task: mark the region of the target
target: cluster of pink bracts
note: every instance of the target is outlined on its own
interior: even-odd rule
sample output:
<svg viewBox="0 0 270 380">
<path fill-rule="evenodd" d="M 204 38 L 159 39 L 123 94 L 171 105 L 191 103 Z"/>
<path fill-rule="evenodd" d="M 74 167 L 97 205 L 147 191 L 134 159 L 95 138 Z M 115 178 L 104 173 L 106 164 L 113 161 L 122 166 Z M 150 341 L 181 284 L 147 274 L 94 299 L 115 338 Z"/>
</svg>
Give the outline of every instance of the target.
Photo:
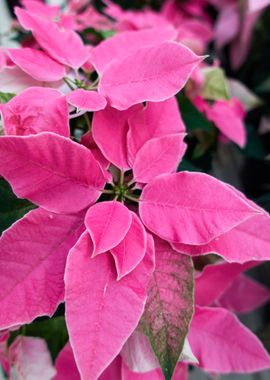
<svg viewBox="0 0 270 380">
<path fill-rule="evenodd" d="M 105 13 L 111 17 L 99 14 L 85 1 L 70 1 L 65 11 L 31 0 L 22 0 L 22 7 L 15 10 L 20 27 L 32 33 L 33 38 L 24 48 L 0 50 L 0 90 L 17 95 L 0 107 L 5 136 L 0 137 L 0 173 L 10 184 L 18 197 L 27 199 L 38 206 L 4 232 L 0 241 L 0 327 L 3 331 L 0 344 L 0 362 L 9 379 L 68 380 L 137 380 L 173 379 L 184 380 L 188 375 L 188 364 L 192 364 L 210 373 L 252 372 L 270 368 L 270 357 L 256 336 L 239 322 L 234 313 L 249 312 L 270 299 L 270 291 L 247 276 L 243 272 L 270 258 L 270 216 L 233 187 L 206 174 L 175 171 L 186 150 L 185 128 L 175 96 L 182 88 L 193 103 L 220 131 L 223 137 L 241 146 L 245 145 L 246 137 L 243 121 L 247 107 L 237 99 L 238 91 L 228 99 L 217 99 L 209 103 L 203 96 L 205 74 L 209 68 L 203 57 L 208 42 L 215 40 L 217 50 L 230 43 L 232 63 L 236 67 L 245 59 L 254 22 L 269 1 L 249 1 L 241 8 L 238 1 L 194 0 L 177 6 L 177 1 L 166 1 L 160 13 L 147 9 L 140 11 L 124 11 L 108 1 Z M 8 331 L 29 323 L 39 316 L 51 316 L 64 300 L 69 340 L 53 365 L 43 339 L 19 336 L 8 348 Z M 94 47 L 83 43 L 78 33 L 87 27 L 112 31 L 116 34 Z M 79 144 L 70 138 L 70 119 L 85 115 L 90 130 L 81 137 Z M 213 252 L 223 259 L 195 273 L 193 306 L 193 260 Z M 219 10 L 217 25 L 213 24 L 204 9 L 209 2 Z M 94 70 L 99 78 L 94 81 L 90 79 Z M 156 357 L 152 351 L 146 335 L 155 349 Z M 91 121 L 88 112 L 94 113 Z"/>
</svg>

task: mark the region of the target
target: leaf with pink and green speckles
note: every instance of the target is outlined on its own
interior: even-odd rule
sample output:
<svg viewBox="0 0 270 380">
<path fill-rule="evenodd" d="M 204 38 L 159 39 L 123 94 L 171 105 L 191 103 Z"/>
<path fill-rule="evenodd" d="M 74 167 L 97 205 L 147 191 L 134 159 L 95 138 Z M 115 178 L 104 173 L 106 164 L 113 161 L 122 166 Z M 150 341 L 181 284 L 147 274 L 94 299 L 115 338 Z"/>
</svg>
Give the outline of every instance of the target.
<svg viewBox="0 0 270 380">
<path fill-rule="evenodd" d="M 142 320 L 142 327 L 144 332 L 148 337 L 154 351 L 158 359 L 166 380 L 171 379 L 180 356 L 182 352 L 184 343 L 193 313 L 193 265 L 191 259 L 184 255 L 181 255 L 175 251 L 165 242 L 160 239 L 155 239 L 156 263 L 156 268 L 149 285 L 148 298 Z"/>
</svg>

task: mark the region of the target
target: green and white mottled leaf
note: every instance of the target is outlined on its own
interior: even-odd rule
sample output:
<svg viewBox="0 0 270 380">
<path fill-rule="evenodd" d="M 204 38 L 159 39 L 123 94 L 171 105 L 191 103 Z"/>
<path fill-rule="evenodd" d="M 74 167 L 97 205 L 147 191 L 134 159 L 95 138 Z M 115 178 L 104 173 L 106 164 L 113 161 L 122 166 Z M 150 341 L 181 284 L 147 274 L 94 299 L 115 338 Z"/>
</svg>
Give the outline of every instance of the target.
<svg viewBox="0 0 270 380">
<path fill-rule="evenodd" d="M 246 109 L 246 111 L 249 111 L 264 104 L 263 100 L 254 93 L 247 87 L 241 82 L 235 79 L 228 79 L 228 83 L 230 95 L 230 97 L 236 97 Z"/>
<path fill-rule="evenodd" d="M 230 98 L 229 93 L 229 91 L 227 83 L 224 72 L 221 68 L 217 67 L 211 67 L 203 69 L 205 80 L 202 92 L 202 96 L 206 99 L 210 100 L 214 100 L 223 99 L 227 100 Z"/>
</svg>

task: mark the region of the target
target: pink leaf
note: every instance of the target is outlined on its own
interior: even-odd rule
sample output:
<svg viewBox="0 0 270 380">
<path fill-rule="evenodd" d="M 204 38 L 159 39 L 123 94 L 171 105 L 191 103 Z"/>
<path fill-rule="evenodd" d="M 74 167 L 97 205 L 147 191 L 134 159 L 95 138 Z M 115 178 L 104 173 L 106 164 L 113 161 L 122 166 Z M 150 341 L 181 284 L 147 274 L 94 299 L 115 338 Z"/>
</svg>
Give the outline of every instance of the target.
<svg viewBox="0 0 270 380">
<path fill-rule="evenodd" d="M 240 22 L 241 22 L 238 5 L 236 2 L 232 2 L 232 3 L 225 6 L 220 10 L 216 23 L 215 28 L 215 45 L 217 49 L 222 49 L 225 45 L 233 40 L 237 35 L 239 31 L 240 27 Z"/>
<path fill-rule="evenodd" d="M 185 134 L 175 134 L 157 138 L 151 139 L 144 144 L 142 148 L 138 151 L 135 159 L 133 168 L 134 178 L 137 182 L 143 183 L 147 183 L 154 179 L 157 176 L 161 174 L 174 172 L 184 154 L 186 149 L 186 145 L 184 141 Z"/>
<path fill-rule="evenodd" d="M 106 99 L 95 91 L 87 91 L 82 89 L 78 89 L 71 92 L 67 95 L 67 99 L 68 103 L 76 107 L 80 110 L 91 111 L 98 111 L 104 109 L 106 106 Z"/>
<path fill-rule="evenodd" d="M 128 368 L 131 371 L 135 374 L 143 376 L 144 374 L 147 377 L 148 374 L 159 374 L 159 378 L 164 379 L 156 356 L 152 349 L 148 339 L 145 335 L 140 332 L 138 327 L 132 334 L 127 341 L 123 347 L 121 351 L 121 355 L 123 362 Z M 183 350 L 176 367 L 173 377 L 173 379 L 179 380 L 180 373 L 184 372 L 183 371 L 183 367 L 186 368 L 182 361 L 198 364 L 197 361 L 192 352 L 187 339 L 185 341 Z"/>
<path fill-rule="evenodd" d="M 189 18 L 191 19 L 181 20 L 177 27 L 178 34 L 177 41 L 181 42 L 192 49 L 192 50 L 198 54 L 200 54 L 206 51 L 208 43 L 213 39 L 213 34 L 212 27 L 209 22 L 205 18 L 204 20 L 200 19 L 193 18 L 193 19 Z"/>
<path fill-rule="evenodd" d="M 255 25 L 257 21 L 261 14 L 262 10 L 257 10 L 259 11 L 244 14 L 242 21 L 240 32 L 237 37 L 233 41 L 230 47 L 230 53 L 231 65 L 234 71 L 239 69 L 239 68 L 244 62 L 248 55 L 250 48 L 253 31 Z"/>
<path fill-rule="evenodd" d="M 161 369 L 158 368 L 154 370 L 142 373 L 140 372 L 135 372 L 131 371 L 123 362 L 122 367 L 122 380 L 164 380 L 164 377 L 162 373 Z M 176 368 L 176 370 L 172 378 L 172 380 L 187 380 L 188 376 L 188 368 L 186 365 L 179 363 Z"/>
<path fill-rule="evenodd" d="M 118 355 L 113 361 L 105 370 L 102 374 L 103 375 L 99 376 L 98 380 L 111 380 L 122 379 L 121 377 L 121 373 L 122 361 L 120 355 Z"/>
<path fill-rule="evenodd" d="M 45 132 L 37 135 L 23 137 L 11 136 L 5 136 L 0 138 L 0 152 L 1 156 L 0 167 L 0 174 L 9 181 L 14 191 L 18 197 L 25 198 L 46 209 L 58 213 L 67 213 L 78 212 L 93 203 L 99 198 L 101 189 L 104 187 L 105 181 L 100 166 L 88 149 L 68 139 L 52 133 Z M 73 199 L 75 195 L 77 199 Z"/>
<path fill-rule="evenodd" d="M 141 11 L 133 10 L 123 11 L 119 6 L 117 10 L 114 2 L 113 4 L 107 0 L 105 2 L 111 6 L 106 9 L 106 13 L 119 21 L 117 26 L 119 30 L 124 30 L 129 29 L 136 30 L 153 28 L 162 27 L 166 26 L 166 27 L 170 26 L 171 28 L 171 24 L 161 15 L 149 8 L 146 8 Z"/>
<path fill-rule="evenodd" d="M 211 252 L 223 257 L 228 262 L 244 263 L 250 261 L 256 260 L 260 261 L 269 260 L 270 256 L 270 220 L 269 215 L 263 214 L 254 217 L 237 226 L 223 235 L 205 245 L 196 246 L 181 244 L 173 244 L 174 248 L 180 252 L 192 255 L 193 256 L 207 254 Z"/>
<path fill-rule="evenodd" d="M 132 220 L 130 227 L 126 235 L 123 239 L 118 245 L 111 249 L 111 253 L 115 260 L 118 279 L 120 279 L 129 273 L 136 268 L 143 258 L 145 254 L 146 250 L 147 235 L 145 229 L 140 220 L 135 213 L 131 212 Z"/>
<path fill-rule="evenodd" d="M 270 0 L 248 0 L 248 5 L 250 13 L 251 12 L 255 12 L 264 8 L 270 5 Z"/>
<path fill-rule="evenodd" d="M 58 355 L 57 360 L 56 358 L 55 366 L 57 373 L 53 380 L 81 380 L 80 375 L 76 365 L 73 352 L 69 342 L 68 342 L 60 352 Z"/>
<path fill-rule="evenodd" d="M 265 369 L 269 369 L 270 365 L 270 357 L 257 337 L 237 320 L 235 316 L 225 309 L 219 308 L 198 307 L 192 321 L 189 333 L 189 340 L 193 351 L 199 362 L 199 366 L 208 372 L 217 373 L 228 373 L 233 372 L 242 373 L 257 372 Z"/>
<path fill-rule="evenodd" d="M 132 372 L 137 372 L 142 374 L 142 373 L 151 371 L 160 367 L 157 359 L 148 339 L 138 328 L 132 334 L 127 341 L 123 347 L 121 351 L 121 356 L 123 360 L 123 364 L 124 362 Z"/>
<path fill-rule="evenodd" d="M 10 361 L 12 365 L 12 378 L 20 379 L 25 380 L 51 380 L 55 373 L 55 369 L 54 369 L 48 348 L 46 343 L 43 339 L 36 337 L 30 337 L 18 336 L 11 345 L 9 349 L 9 355 Z"/>
<path fill-rule="evenodd" d="M 60 64 L 41 51 L 35 49 L 29 48 L 22 48 L 18 49 L 8 49 L 8 53 L 11 60 L 25 72 L 35 79 L 39 81 L 45 81 L 49 82 L 61 80 L 65 75 L 66 71 L 64 66 Z"/>
<path fill-rule="evenodd" d="M 108 169 L 109 164 L 108 160 L 104 157 L 99 148 L 95 142 L 93 138 L 92 131 L 87 131 L 81 138 L 81 144 L 85 146 L 89 149 L 90 149 L 93 155 L 97 161 L 98 161 L 102 168 L 106 169 L 107 167 Z M 110 172 L 106 172 L 106 175 L 110 174 L 108 173 Z"/>
<path fill-rule="evenodd" d="M 93 257 L 99 254 L 107 251 L 115 247 L 123 240 L 130 228 L 132 221 L 132 215 L 128 208 L 118 201 L 106 201 L 95 204 L 86 212 L 85 223 L 87 229 L 91 237 L 93 248 L 92 252 L 89 252 L 89 258 L 92 254 Z"/>
<path fill-rule="evenodd" d="M 22 71 L 19 67 L 15 66 L 10 67 L 8 66 L 0 70 L 1 91 L 4 92 L 16 93 L 17 94 L 28 88 L 32 86 L 42 86 L 43 83 L 39 81 L 34 80 L 34 79 L 23 71 Z"/>
<path fill-rule="evenodd" d="M 5 330 L 0 332 L 0 365 L 2 370 L 0 373 L 0 380 L 6 380 L 6 378 L 3 373 L 10 374 L 10 364 L 8 356 L 7 347 L 8 349 L 8 341 L 10 337 L 10 334 L 8 330 Z"/>
<path fill-rule="evenodd" d="M 100 81 L 99 88 L 100 93 L 106 97 L 111 106 L 120 110 L 124 110 L 135 104 L 145 101 L 162 101 L 171 97 L 180 91 L 184 87 L 192 72 L 196 68 L 203 58 L 196 55 L 190 50 L 183 45 L 172 42 L 165 42 L 154 46 L 144 47 L 139 49 L 127 56 L 116 60 L 106 67 Z"/>
<path fill-rule="evenodd" d="M 36 134 L 42 132 L 54 132 L 69 138 L 70 131 L 69 130 L 68 107 L 65 97 L 58 91 L 54 89 L 39 87 L 33 87 L 27 89 L 2 106 L 1 111 L 3 118 L 3 123 L 6 134 L 11 135 L 23 135 Z"/>
<path fill-rule="evenodd" d="M 107 106 L 105 110 L 97 112 L 94 115 L 92 129 L 93 127 L 93 138 L 103 154 L 108 160 L 119 168 L 125 170 L 130 168 L 127 158 L 127 142 L 126 142 L 128 130 L 128 119 L 133 113 L 141 109 L 140 106 L 136 106 L 121 112 L 112 108 Z"/>
<path fill-rule="evenodd" d="M 181 173 L 163 175 L 158 177 L 144 188 L 140 200 L 140 214 L 143 221 L 147 228 L 162 238 L 171 242 L 180 242 L 186 244 L 201 244 L 206 243 L 230 230 L 241 223 L 261 212 L 259 209 L 254 208 L 241 198 L 232 190 L 220 181 L 206 174 L 198 173 L 181 172 Z"/>
<path fill-rule="evenodd" d="M 128 31 L 117 34 L 114 36 L 105 40 L 96 46 L 91 52 L 91 60 L 95 67 L 97 71 L 101 74 L 104 70 L 113 60 L 117 59 L 121 59 L 126 56 L 138 49 L 144 46 L 155 45 L 166 41 L 175 39 L 176 35 L 176 31 L 175 28 L 165 27 L 153 28 L 144 30 L 134 31 Z"/>
<path fill-rule="evenodd" d="M 148 281 L 153 271 L 153 243 L 149 242 L 147 253 L 144 259 L 133 272 L 116 282 L 113 258 L 109 255 L 99 255 L 93 259 L 88 258 L 91 247 L 91 239 L 86 231 L 69 254 L 65 279 L 66 285 L 66 317 L 71 343 L 82 379 L 96 379 L 119 353 L 123 345 L 137 325 L 143 312 L 146 299 Z"/>
<path fill-rule="evenodd" d="M 27 10 L 40 16 L 45 18 L 49 18 L 53 19 L 59 17 L 61 10 L 62 9 L 58 6 L 50 6 L 46 5 L 42 2 L 35 0 L 21 0 L 20 2 L 24 7 Z"/>
<path fill-rule="evenodd" d="M 76 69 L 82 66 L 87 60 L 89 56 L 89 49 L 83 43 L 80 37 L 73 30 L 67 29 L 60 29 L 56 23 L 45 19 L 35 14 L 17 7 L 15 7 L 15 13 L 21 25 L 27 30 L 31 30 L 35 38 L 40 45 L 52 58 L 61 63 Z"/>
<path fill-rule="evenodd" d="M 7 56 L 5 51 L 3 50 L 5 49 L 0 48 L 0 69 L 1 71 L 5 68 L 7 67 Z"/>
<path fill-rule="evenodd" d="M 170 379 L 173 375 L 174 371 L 183 349 L 193 311 L 193 266 L 192 262 L 188 256 L 180 255 L 170 247 L 168 243 L 157 238 L 155 240 L 156 268 L 154 274 L 149 283 L 148 297 L 141 323 L 142 328 L 144 332 L 148 337 L 152 347 L 158 359 L 165 378 Z"/>
<path fill-rule="evenodd" d="M 237 313 L 248 313 L 261 306 L 265 303 L 270 300 L 270 289 L 262 285 L 251 278 L 244 275 L 240 275 L 235 279 L 225 293 L 218 299 L 217 304 L 220 306 L 230 310 Z"/>
<path fill-rule="evenodd" d="M 176 99 L 174 97 L 165 101 L 156 103 L 148 102 L 146 106 L 139 111 L 133 114 L 129 119 L 129 130 L 127 139 L 128 145 L 128 159 L 131 166 L 132 166 L 137 153 L 147 141 L 153 138 L 163 137 L 167 135 L 185 132 L 185 126 L 182 120 Z"/>
<path fill-rule="evenodd" d="M 221 262 L 213 265 L 207 265 L 196 279 L 195 282 L 195 301 L 197 305 L 202 306 L 207 306 L 212 304 L 220 298 L 226 291 L 238 276 L 243 272 L 257 265 L 256 262 L 252 262 L 243 264 Z"/>
<path fill-rule="evenodd" d="M 157 368 L 153 370 L 145 372 L 137 372 L 130 370 L 128 366 L 123 362 L 122 365 L 122 375 L 121 380 L 164 380 L 164 377 L 160 368 Z"/>
<path fill-rule="evenodd" d="M 42 315 L 52 315 L 59 303 L 63 301 L 64 291 L 64 273 L 66 258 L 69 250 L 74 244 L 79 236 L 79 230 L 82 223 L 82 216 L 62 216 L 49 213 L 41 209 L 37 209 L 30 212 L 4 232 L 0 241 L 0 263 L 2 284 L 0 294 L 0 305 L 1 309 L 0 320 L 0 329 L 6 328 L 30 322 L 35 318 Z"/>
<path fill-rule="evenodd" d="M 234 98 L 229 101 L 219 100 L 215 102 L 212 106 L 208 107 L 206 111 L 208 119 L 215 123 L 216 127 L 228 138 L 232 141 L 239 145 L 240 147 L 244 147 L 246 143 L 246 133 L 245 126 L 243 120 L 244 113 L 244 109 L 241 104 L 237 99 Z"/>
</svg>

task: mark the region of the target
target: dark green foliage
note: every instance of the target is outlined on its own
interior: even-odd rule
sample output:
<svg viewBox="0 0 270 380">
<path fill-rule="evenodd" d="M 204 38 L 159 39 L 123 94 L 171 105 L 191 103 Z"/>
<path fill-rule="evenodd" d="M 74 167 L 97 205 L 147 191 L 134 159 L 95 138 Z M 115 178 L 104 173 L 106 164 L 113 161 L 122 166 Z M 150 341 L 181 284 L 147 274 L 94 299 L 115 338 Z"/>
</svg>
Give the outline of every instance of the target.
<svg viewBox="0 0 270 380">
<path fill-rule="evenodd" d="M 10 93 L 8 93 L 0 92 L 0 103 L 6 103 L 13 98 L 16 94 Z"/>
<path fill-rule="evenodd" d="M 29 211 L 35 207 L 33 204 L 26 200 L 22 199 L 18 199 L 14 194 L 9 184 L 2 178 L 0 178 L 0 234 L 6 229 L 14 222 L 22 217 Z"/>
<path fill-rule="evenodd" d="M 60 316 L 49 319 L 41 320 L 34 321 L 33 323 L 24 326 L 20 329 L 12 332 L 9 340 L 9 344 L 19 335 L 38 337 L 45 339 L 53 359 L 55 360 L 59 352 L 64 346 L 68 340 L 68 334 L 66 326 L 64 316 Z"/>
</svg>

